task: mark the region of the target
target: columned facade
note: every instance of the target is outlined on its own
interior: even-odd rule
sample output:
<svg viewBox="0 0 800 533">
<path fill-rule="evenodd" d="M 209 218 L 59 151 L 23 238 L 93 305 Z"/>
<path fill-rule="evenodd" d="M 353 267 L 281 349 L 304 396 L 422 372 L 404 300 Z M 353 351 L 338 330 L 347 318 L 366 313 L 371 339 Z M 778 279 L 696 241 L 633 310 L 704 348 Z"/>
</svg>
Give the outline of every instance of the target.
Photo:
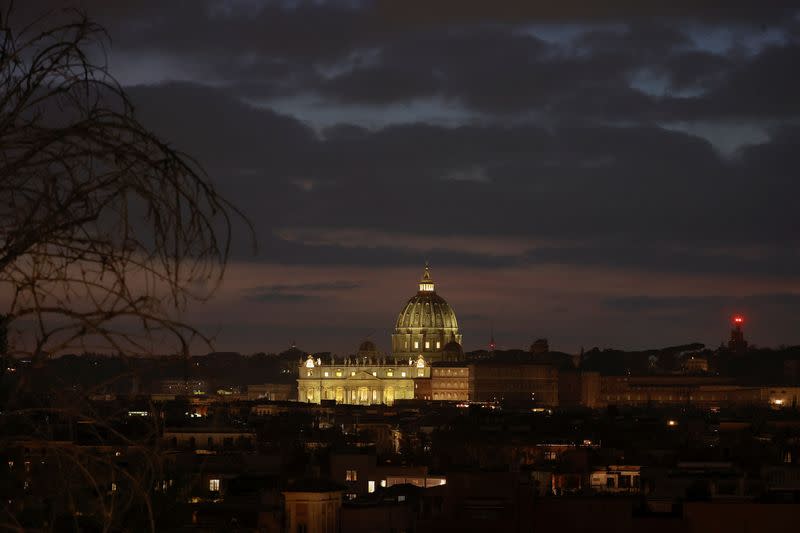
<svg viewBox="0 0 800 533">
<path fill-rule="evenodd" d="M 395 400 L 414 399 L 414 379 L 425 379 L 430 377 L 430 368 L 422 357 L 392 364 L 347 363 L 339 365 L 324 364 L 310 357 L 299 369 L 300 375 L 298 379 L 298 401 L 306 403 L 321 403 L 321 400 L 334 400 L 338 403 L 358 405 L 393 404 Z"/>
</svg>

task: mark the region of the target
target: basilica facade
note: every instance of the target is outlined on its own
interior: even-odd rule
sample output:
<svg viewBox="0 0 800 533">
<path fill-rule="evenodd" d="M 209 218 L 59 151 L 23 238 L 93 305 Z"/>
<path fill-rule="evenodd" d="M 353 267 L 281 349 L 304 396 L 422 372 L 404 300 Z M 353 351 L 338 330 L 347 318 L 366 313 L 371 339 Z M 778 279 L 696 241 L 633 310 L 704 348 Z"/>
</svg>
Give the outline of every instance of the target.
<svg viewBox="0 0 800 533">
<path fill-rule="evenodd" d="M 319 403 L 323 400 L 334 400 L 338 403 L 366 405 L 375 404 L 392 404 L 395 400 L 419 398 L 432 399 L 466 400 L 468 396 L 467 387 L 467 368 L 463 363 L 462 339 L 455 313 L 448 303 L 436 291 L 430 268 L 426 265 L 416 294 L 410 298 L 399 314 L 392 337 L 392 350 L 390 355 L 380 353 L 371 341 L 362 342 L 356 354 L 342 358 L 334 357 L 326 362 L 309 355 L 306 360 L 298 362 L 298 400 L 302 402 Z M 445 365 L 448 369 L 434 369 L 433 378 L 437 383 L 432 383 L 432 366 Z"/>
</svg>

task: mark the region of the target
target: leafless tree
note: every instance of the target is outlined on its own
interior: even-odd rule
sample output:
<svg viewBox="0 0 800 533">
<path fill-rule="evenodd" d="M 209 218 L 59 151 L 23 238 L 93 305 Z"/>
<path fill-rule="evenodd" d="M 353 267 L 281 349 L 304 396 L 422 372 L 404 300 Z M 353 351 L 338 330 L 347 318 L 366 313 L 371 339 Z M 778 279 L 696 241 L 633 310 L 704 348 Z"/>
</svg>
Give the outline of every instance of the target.
<svg viewBox="0 0 800 533">
<path fill-rule="evenodd" d="M 0 262 L 0 282 L 7 297 L 5 313 L 12 333 L 9 348 L 12 355 L 38 355 L 82 347 L 88 338 L 100 336 L 110 349 L 123 353 L 149 353 L 153 333 L 167 333 L 185 352 L 193 339 L 209 340 L 175 315 L 190 301 L 206 298 L 221 277 L 228 255 L 233 206 L 220 197 L 195 161 L 177 151 L 148 131 L 136 118 L 132 104 L 105 66 L 91 58 L 108 43 L 105 31 L 78 12 L 56 26 L 41 30 L 42 19 L 17 32 L 10 24 L 10 10 L 0 14 Z M 125 319 L 136 321 L 139 327 L 132 329 Z"/>
<path fill-rule="evenodd" d="M 211 339 L 181 319 L 188 305 L 208 298 L 220 282 L 228 258 L 232 224 L 242 215 L 217 192 L 197 162 L 157 137 L 138 121 L 132 104 L 106 67 L 105 52 L 110 41 L 104 29 L 77 11 L 51 13 L 19 27 L 11 6 L 0 5 L 0 306 L 0 321 L 7 331 L 6 347 L 9 357 L 39 359 L 54 354 L 103 349 L 117 354 L 136 355 L 157 351 L 187 354 L 194 342 L 209 343 Z M 96 461 L 77 456 L 74 448 L 55 455 L 69 463 L 70 476 L 96 480 Z M 58 408 L 99 428 L 104 424 L 78 403 L 67 403 Z M 148 481 L 132 480 L 127 486 L 139 486 L 144 494 L 155 476 L 149 474 Z M 106 498 L 114 497 L 106 487 L 96 492 Z M 8 511 L 6 525 L 14 527 L 12 510 Z M 14 406 L 6 405 L 4 416 L 11 416 Z M 155 528 L 148 502 L 149 526 Z"/>
</svg>

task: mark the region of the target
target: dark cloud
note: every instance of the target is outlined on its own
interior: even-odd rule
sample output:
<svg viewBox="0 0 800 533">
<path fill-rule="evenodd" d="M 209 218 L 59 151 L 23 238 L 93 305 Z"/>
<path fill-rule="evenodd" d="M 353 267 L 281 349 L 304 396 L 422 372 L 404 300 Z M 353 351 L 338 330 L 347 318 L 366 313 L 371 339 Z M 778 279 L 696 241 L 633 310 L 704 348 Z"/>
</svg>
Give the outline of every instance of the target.
<svg viewBox="0 0 800 533">
<path fill-rule="evenodd" d="M 352 281 L 334 281 L 330 282 L 305 283 L 301 284 L 279 284 L 255 288 L 256 291 L 278 292 L 289 291 L 310 291 L 314 292 L 319 291 L 333 291 L 354 289 L 360 287 L 360 284 Z"/>
<path fill-rule="evenodd" d="M 635 22 L 622 29 L 610 29 L 588 30 L 582 33 L 571 43 L 584 53 L 595 55 L 616 54 L 626 57 L 644 59 L 656 59 L 659 55 L 670 54 L 676 49 L 684 49 L 692 45 L 692 41 L 685 32 L 672 25 L 665 23 L 656 23 L 652 19 L 643 21 L 634 19 Z"/>
<path fill-rule="evenodd" d="M 797 268 L 798 214 L 792 203 L 800 191 L 800 184 L 792 178 L 798 165 L 797 128 L 775 127 L 768 141 L 743 147 L 734 157 L 723 157 L 702 137 L 652 126 L 615 126 L 579 123 L 550 128 L 524 123 L 509 126 L 493 123 L 448 127 L 419 123 L 391 126 L 377 130 L 341 125 L 318 134 L 295 118 L 244 104 L 227 91 L 180 84 L 131 89 L 142 120 L 179 147 L 197 156 L 221 188 L 252 217 L 261 238 L 260 253 L 268 260 L 297 264 L 417 264 L 422 252 L 366 242 L 356 249 L 288 241 L 274 234 L 281 228 L 363 228 L 424 235 L 508 235 L 563 244 L 536 247 L 524 254 L 486 256 L 466 250 L 456 253 L 430 246 L 426 253 L 470 264 L 496 266 L 525 262 L 611 264 L 667 271 L 766 273 L 789 275 Z M 762 247 L 757 255 L 740 254 L 738 247 Z M 481 179 L 459 180 L 451 177 L 480 175 Z"/>
<path fill-rule="evenodd" d="M 75 0 L 111 32 L 110 66 L 126 83 L 140 119 L 172 145 L 199 159 L 218 188 L 252 219 L 259 238 L 258 263 L 313 267 L 418 265 L 427 259 L 438 265 L 461 265 L 496 271 L 545 265 L 677 276 L 734 277 L 786 284 L 784 303 L 718 296 L 665 299 L 651 296 L 609 298 L 605 307 L 629 314 L 654 309 L 676 321 L 684 308 L 713 313 L 730 306 L 750 305 L 768 315 L 795 304 L 788 287 L 800 270 L 800 216 L 797 209 L 800 132 L 800 17 L 791 2 L 557 2 L 413 2 L 351 1 L 180 2 Z M 354 281 L 261 285 L 239 295 L 254 302 L 331 303 L 346 290 L 369 290 Z M 20 15 L 63 5 L 37 0 L 19 4 Z M 580 306 L 548 304 L 568 321 Z M 237 243 L 234 258 L 253 260 L 245 243 Z M 336 232 L 345 228 L 364 231 L 345 243 Z M 514 241 L 510 245 L 487 246 L 493 239 Z M 472 311 L 476 321 L 486 322 L 489 314 Z"/>
<path fill-rule="evenodd" d="M 570 43 L 547 43 L 529 33 L 494 26 L 446 31 L 387 41 L 382 47 L 377 64 L 354 68 L 322 82 L 313 89 L 332 101 L 375 105 L 414 99 L 439 97 L 480 112 L 505 115 L 522 111 L 541 114 L 549 121 L 578 117 L 614 121 L 626 120 L 640 122 L 709 119 L 719 120 L 748 118 L 766 120 L 798 115 L 800 109 L 794 96 L 800 88 L 800 74 L 792 66 L 800 56 L 797 45 L 787 42 L 752 50 L 751 56 L 733 44 L 724 54 L 706 50 L 673 24 L 632 23 L 619 30 L 592 30 L 588 28 Z"/>
<path fill-rule="evenodd" d="M 321 298 L 323 294 L 334 293 L 340 291 L 346 291 L 359 288 L 360 283 L 349 281 L 328 281 L 324 282 L 291 284 L 277 284 L 250 288 L 243 291 L 245 300 L 257 302 L 279 303 L 284 302 L 302 302 Z"/>
<path fill-rule="evenodd" d="M 677 91 L 692 89 L 699 89 L 703 90 L 722 83 L 725 73 L 729 72 L 733 65 L 732 59 L 726 56 L 700 50 L 691 50 L 683 53 L 672 54 L 664 63 L 662 68 L 670 80 L 670 89 Z"/>
<path fill-rule="evenodd" d="M 449 15 L 434 24 L 396 23 L 415 11 L 374 2 L 157 2 L 107 2 L 75 1 L 109 27 L 114 39 L 110 62 L 129 79 L 167 80 L 182 76 L 196 82 L 232 88 L 237 96 L 261 101 L 305 95 L 321 99 L 320 105 L 331 107 L 341 103 L 377 106 L 430 98 L 505 118 L 521 113 L 533 113 L 536 119 L 554 122 L 577 116 L 599 120 L 647 123 L 655 121 L 710 119 L 780 119 L 798 114 L 797 94 L 800 78 L 796 68 L 798 12 L 790 2 L 767 6 L 750 1 L 729 5 L 638 5 L 631 1 L 612 8 L 582 1 L 551 8 L 519 6 L 501 9 L 475 6 L 476 13 L 486 14 L 479 22 L 468 15 L 469 4 L 444 12 Z M 571 24 L 573 36 L 555 40 L 542 37 L 559 24 Z M 25 6 L 26 13 L 44 9 L 49 2 L 38 0 Z M 440 12 L 429 5 L 416 16 Z M 762 50 L 761 41 L 772 43 Z"/>
<path fill-rule="evenodd" d="M 245 299 L 251 301 L 265 303 L 277 303 L 300 302 L 317 299 L 319 295 L 313 295 L 293 293 L 273 292 L 261 292 L 257 294 L 246 295 Z"/>
<path fill-rule="evenodd" d="M 725 74 L 716 76 L 716 84 L 700 96 L 669 101 L 662 112 L 665 117 L 674 116 L 686 119 L 699 118 L 768 120 L 796 118 L 800 112 L 800 104 L 796 97 L 800 88 L 800 72 L 794 66 L 800 58 L 800 45 L 788 44 L 784 46 L 770 46 L 749 59 L 739 62 Z"/>
<path fill-rule="evenodd" d="M 718 295 L 708 296 L 676 296 L 672 297 L 632 296 L 606 299 L 603 303 L 607 308 L 618 311 L 636 313 L 641 312 L 686 311 L 691 310 L 705 312 L 711 312 L 730 308 L 747 309 L 770 307 L 776 307 L 796 315 L 800 312 L 800 294 L 788 293 L 778 293 L 776 294 L 762 294 L 739 297 L 722 296 Z"/>
<path fill-rule="evenodd" d="M 391 0 L 378 0 L 376 4 L 382 16 L 399 24 L 448 24 L 492 20 L 505 23 L 517 23 L 531 21 L 543 21 L 553 23 L 580 21 L 594 22 L 634 17 L 661 17 L 694 18 L 707 21 L 761 23 L 777 20 L 796 9 L 796 3 L 789 0 L 771 0 L 767 2 L 752 0 L 730 0 L 722 2 L 715 0 L 675 0 L 653 1 L 644 3 L 633 0 L 612 0 L 604 2 L 596 2 L 592 0 L 567 0 L 555 3 L 529 2 L 525 0 L 512 0 L 498 4 L 479 0 L 443 0 L 432 5 L 423 0 L 411 0 L 399 3 Z"/>
</svg>

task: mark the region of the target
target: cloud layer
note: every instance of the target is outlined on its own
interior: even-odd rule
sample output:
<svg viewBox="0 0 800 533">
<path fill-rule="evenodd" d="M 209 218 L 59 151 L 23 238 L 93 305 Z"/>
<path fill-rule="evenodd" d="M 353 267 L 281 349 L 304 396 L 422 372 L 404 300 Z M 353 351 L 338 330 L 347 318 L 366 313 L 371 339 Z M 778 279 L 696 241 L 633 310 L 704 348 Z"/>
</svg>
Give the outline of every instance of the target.
<svg viewBox="0 0 800 533">
<path fill-rule="evenodd" d="M 790 7 L 743 1 L 722 8 L 680 2 L 646 7 L 630 3 L 562 2 L 547 9 L 520 2 L 502 11 L 472 1 L 417 10 L 405 2 L 261 2 L 254 0 L 191 2 L 103 2 L 88 0 L 78 4 L 107 26 L 114 40 L 109 59 L 112 70 L 126 85 L 142 120 L 171 143 L 201 160 L 218 186 L 252 218 L 259 236 L 259 254 L 252 258 L 243 242 L 235 261 L 249 272 L 202 315 L 211 323 L 216 304 L 241 321 L 227 321 L 229 349 L 278 349 L 292 338 L 306 338 L 310 348 L 345 351 L 373 328 L 391 328 L 392 316 L 410 294 L 419 266 L 427 259 L 452 280 L 450 288 L 465 321 L 467 348 L 477 347 L 493 323 L 510 344 L 550 335 L 556 348 L 571 349 L 592 342 L 636 346 L 650 342 L 717 341 L 725 335 L 725 312 L 744 307 L 762 315 L 754 326 L 760 343 L 800 342 L 795 324 L 800 266 L 799 165 L 800 127 L 800 16 Z M 576 275 L 600 284 L 616 278 L 636 280 L 631 286 L 576 283 Z M 401 275 L 403 291 L 390 286 L 374 280 Z M 307 273 L 305 280 L 273 279 L 292 271 Z M 520 301 L 519 284 L 534 288 L 531 298 Z M 31 12 L 48 6 L 39 0 L 23 7 Z M 629 332 L 630 321 L 638 322 L 641 335 Z M 263 318 L 261 330 L 251 320 L 252 312 Z M 337 316 L 351 317 L 336 330 Z M 384 326 L 372 322 L 382 312 Z M 291 318 L 303 327 L 292 331 Z"/>
</svg>

